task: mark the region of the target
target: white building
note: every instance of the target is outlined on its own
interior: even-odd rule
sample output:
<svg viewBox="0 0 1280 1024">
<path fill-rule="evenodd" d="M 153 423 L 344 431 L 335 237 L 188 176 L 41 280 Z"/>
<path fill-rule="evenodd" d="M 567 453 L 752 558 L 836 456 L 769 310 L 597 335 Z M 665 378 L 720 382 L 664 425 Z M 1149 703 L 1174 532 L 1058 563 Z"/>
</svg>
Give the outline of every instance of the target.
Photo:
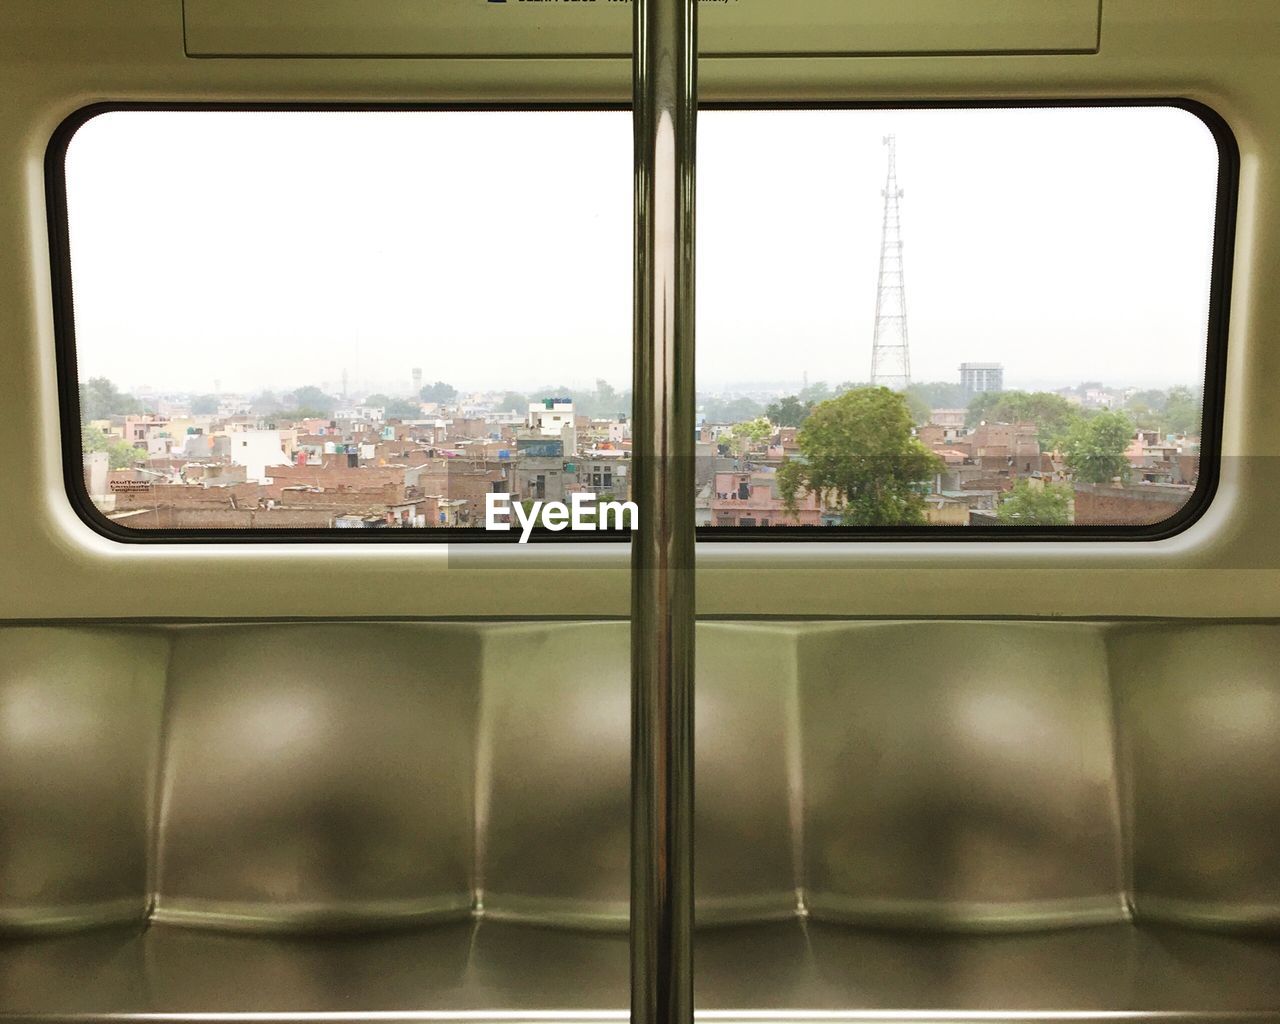
<svg viewBox="0 0 1280 1024">
<path fill-rule="evenodd" d="M 960 382 L 966 398 L 970 398 L 978 394 L 992 392 L 1000 392 L 1004 390 L 1002 364 L 990 362 L 966 362 L 959 365 Z"/>
<path fill-rule="evenodd" d="M 385 408 L 376 406 L 358 405 L 353 407 L 336 409 L 334 415 L 334 419 L 355 422 L 379 423 L 384 419 Z"/>
<path fill-rule="evenodd" d="M 109 465 L 109 458 L 107 452 L 88 452 L 83 455 L 83 460 L 86 470 L 86 480 L 90 496 L 97 505 L 101 506 L 107 498 L 111 497 L 114 504 L 114 497 L 110 495 L 108 483 Z"/>
<path fill-rule="evenodd" d="M 290 464 L 284 450 L 283 432 L 276 430 L 242 430 L 230 434 L 231 449 L 230 454 L 232 464 L 246 467 L 246 479 L 251 482 L 260 482 L 270 478 L 269 467 L 286 466 Z"/>
<path fill-rule="evenodd" d="M 560 437 L 563 442 L 563 453 L 567 458 L 577 451 L 577 439 L 573 404 L 571 400 L 548 398 L 540 402 L 530 403 L 526 425 L 531 430 L 544 437 Z"/>
<path fill-rule="evenodd" d="M 559 437 L 565 424 L 574 425 L 574 409 L 572 401 L 565 399 L 546 399 L 542 401 L 529 404 L 526 424 L 529 428 L 538 430 L 544 437 Z"/>
</svg>

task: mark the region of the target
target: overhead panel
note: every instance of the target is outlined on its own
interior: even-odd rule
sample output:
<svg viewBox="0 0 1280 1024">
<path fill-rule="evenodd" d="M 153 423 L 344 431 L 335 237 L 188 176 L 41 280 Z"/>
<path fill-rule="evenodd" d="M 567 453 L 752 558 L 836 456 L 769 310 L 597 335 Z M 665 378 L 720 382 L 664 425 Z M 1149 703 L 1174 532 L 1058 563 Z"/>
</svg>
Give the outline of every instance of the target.
<svg viewBox="0 0 1280 1024">
<path fill-rule="evenodd" d="M 632 7 L 626 0 L 184 0 L 186 53 L 191 56 L 366 57 L 421 57 L 624 56 L 630 55 Z M 702 56 L 1050 53 L 1092 53 L 1099 47 L 1100 0 L 702 0 L 699 9 Z"/>
</svg>

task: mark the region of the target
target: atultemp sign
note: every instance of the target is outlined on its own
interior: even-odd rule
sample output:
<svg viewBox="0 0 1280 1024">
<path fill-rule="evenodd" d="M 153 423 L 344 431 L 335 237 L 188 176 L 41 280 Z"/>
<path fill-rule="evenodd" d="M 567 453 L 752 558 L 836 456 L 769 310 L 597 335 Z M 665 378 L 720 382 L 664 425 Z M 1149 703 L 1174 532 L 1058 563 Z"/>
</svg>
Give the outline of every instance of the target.
<svg viewBox="0 0 1280 1024">
<path fill-rule="evenodd" d="M 491 531 L 511 531 L 513 520 L 519 523 L 521 534 L 518 543 L 527 543 L 534 527 L 540 525 L 553 532 L 558 532 L 566 528 L 576 531 L 590 532 L 613 529 L 634 529 L 638 519 L 638 508 L 634 502 L 603 501 L 598 504 L 596 495 L 588 492 L 576 492 L 570 495 L 569 505 L 558 501 L 530 500 L 527 509 L 524 503 L 513 501 L 510 493 L 492 492 L 486 494 L 485 529 Z"/>
</svg>

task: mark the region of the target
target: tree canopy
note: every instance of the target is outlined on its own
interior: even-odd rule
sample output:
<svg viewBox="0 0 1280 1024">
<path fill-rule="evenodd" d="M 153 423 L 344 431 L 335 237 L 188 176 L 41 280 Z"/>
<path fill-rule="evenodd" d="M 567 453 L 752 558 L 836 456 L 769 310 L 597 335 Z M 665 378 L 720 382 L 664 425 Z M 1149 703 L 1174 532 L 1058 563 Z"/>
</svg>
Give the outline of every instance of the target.
<svg viewBox="0 0 1280 1024">
<path fill-rule="evenodd" d="M 132 395 L 120 391 L 111 380 L 105 377 L 94 377 L 82 383 L 79 388 L 81 422 L 86 423 L 93 420 L 107 419 L 113 416 L 136 415 L 146 411 L 141 402 Z"/>
<path fill-rule="evenodd" d="M 763 404 L 746 397 L 729 399 L 717 398 L 707 398 L 702 404 L 702 409 L 706 419 L 714 423 L 736 423 L 754 419 L 764 414 Z"/>
<path fill-rule="evenodd" d="M 219 406 L 219 400 L 217 396 L 212 394 L 206 394 L 192 398 L 190 406 L 191 413 L 198 416 L 207 415 L 213 415 L 217 413 Z"/>
<path fill-rule="evenodd" d="M 1060 395 L 1049 392 L 1006 391 L 982 393 L 974 396 L 968 407 L 966 422 L 971 428 L 983 421 L 1011 423 L 1021 421 L 1035 421 L 1038 427 L 1038 439 L 1042 449 L 1048 450 L 1058 447 L 1063 441 L 1073 425 L 1085 416 L 1080 408 Z"/>
<path fill-rule="evenodd" d="M 773 427 L 769 419 L 762 417 L 756 419 L 738 423 L 725 435 L 725 439 L 734 453 L 740 458 L 745 458 L 752 448 L 767 440 L 773 434 Z"/>
<path fill-rule="evenodd" d="M 918 426 L 928 423 L 931 418 L 932 411 L 929 403 L 917 393 L 908 388 L 902 393 L 914 426 Z"/>
<path fill-rule="evenodd" d="M 449 384 L 438 380 L 433 383 L 426 385 L 420 390 L 419 397 L 424 402 L 443 404 L 455 400 L 458 394 L 457 389 Z"/>
<path fill-rule="evenodd" d="M 778 472 L 779 488 L 787 507 L 794 511 L 799 490 L 834 495 L 843 506 L 842 521 L 850 526 L 924 525 L 925 505 L 920 485 L 942 469 L 941 460 L 912 435 L 912 419 L 905 396 L 883 387 L 858 388 L 815 406 L 797 437 L 802 460 L 785 462 Z"/>
<path fill-rule="evenodd" d="M 935 409 L 963 409 L 967 404 L 963 387 L 957 383 L 936 381 L 925 383 L 914 383 L 908 386 L 905 392 L 909 402 L 919 405 L 930 412 Z M 923 418 L 920 422 L 926 422 Z"/>
<path fill-rule="evenodd" d="M 799 400 L 811 406 L 819 402 L 828 400 L 836 395 L 826 381 L 817 381 L 805 386 L 799 391 L 797 396 Z"/>
<path fill-rule="evenodd" d="M 774 424 L 784 427 L 799 427 L 808 416 L 812 408 L 812 403 L 799 400 L 798 396 L 793 395 L 782 398 L 778 401 L 767 406 L 765 410 L 765 416 Z"/>
<path fill-rule="evenodd" d="M 629 416 L 631 408 L 631 391 L 617 391 L 605 379 L 597 379 L 593 391 L 577 390 L 560 385 L 539 387 L 530 397 L 529 401 L 536 401 L 541 398 L 568 398 L 573 402 L 575 414 L 602 419 L 616 419 L 619 415 Z M 521 412 L 528 408 L 526 403 Z"/>
<path fill-rule="evenodd" d="M 316 386 L 303 386 L 284 396 L 281 405 L 289 410 L 291 418 L 324 418 L 333 416 L 336 406 L 335 399 Z"/>
<path fill-rule="evenodd" d="M 411 399 L 396 398 L 380 393 L 376 393 L 366 397 L 362 404 L 369 407 L 382 409 L 384 418 L 391 419 L 411 419 L 419 417 L 421 413 L 419 402 Z"/>
<path fill-rule="evenodd" d="M 1003 497 L 997 510 L 997 521 L 1005 525 L 1024 525 L 1049 526 L 1068 525 L 1072 495 L 1071 489 L 1063 485 L 1045 483 L 1036 487 L 1026 480 L 1018 480 L 1011 491 Z"/>
<path fill-rule="evenodd" d="M 1103 411 L 1088 419 L 1081 419 L 1072 424 L 1063 443 L 1066 462 L 1076 480 L 1089 483 L 1107 483 L 1118 477 L 1124 480 L 1128 477 L 1129 465 L 1125 452 L 1134 434 L 1134 427 L 1128 416 L 1119 411 Z"/>
<path fill-rule="evenodd" d="M 419 402 L 411 399 L 393 398 L 383 404 L 384 418 L 409 419 L 415 419 L 421 417 L 421 408 Z"/>
<path fill-rule="evenodd" d="M 282 403 L 272 391 L 263 391 L 253 397 L 250 403 L 250 409 L 254 415 L 270 415 L 283 408 Z"/>
<path fill-rule="evenodd" d="M 82 430 L 82 449 L 85 453 L 106 452 L 108 456 L 108 467 L 113 470 L 128 468 L 138 461 L 146 458 L 146 453 L 136 448 L 128 442 L 116 436 L 109 436 L 98 430 L 85 426 Z"/>
<path fill-rule="evenodd" d="M 1138 428 L 1156 430 L 1163 434 L 1199 434 L 1201 427 L 1202 397 L 1187 386 L 1176 386 L 1167 390 L 1151 389 L 1137 392 L 1130 396 L 1124 406 Z"/>
</svg>

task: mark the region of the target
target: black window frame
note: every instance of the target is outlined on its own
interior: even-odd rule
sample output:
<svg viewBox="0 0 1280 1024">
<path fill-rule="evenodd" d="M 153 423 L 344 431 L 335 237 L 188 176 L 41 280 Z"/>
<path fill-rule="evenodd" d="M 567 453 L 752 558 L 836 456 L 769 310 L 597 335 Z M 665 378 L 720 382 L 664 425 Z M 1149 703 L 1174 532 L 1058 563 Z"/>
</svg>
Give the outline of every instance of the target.
<svg viewBox="0 0 1280 1024">
<path fill-rule="evenodd" d="M 1045 540 L 1079 542 L 1164 540 L 1187 529 L 1209 509 L 1220 480 L 1229 317 L 1238 199 L 1240 158 L 1238 143 L 1226 120 L 1206 103 L 1179 97 L 1090 97 L 983 100 L 841 101 L 751 101 L 700 104 L 699 110 L 802 110 L 1021 109 L 1148 107 L 1181 109 L 1193 115 L 1208 129 L 1217 147 L 1218 171 L 1210 277 L 1198 482 L 1185 503 L 1171 516 L 1152 525 L 1006 526 L 1002 525 L 861 527 L 853 526 L 697 526 L 697 542 L 912 542 L 1025 543 Z M 78 129 L 97 116 L 117 111 L 236 112 L 630 111 L 630 104 L 174 102 L 120 102 L 91 103 L 65 118 L 50 137 L 44 164 L 62 464 L 66 496 L 79 518 L 102 537 L 129 544 L 309 543 L 515 543 L 520 531 L 491 532 L 479 527 L 352 531 L 333 528 L 134 529 L 109 520 L 92 502 L 84 479 L 65 168 L 67 150 Z M 619 543 L 629 541 L 629 530 L 575 533 L 537 528 L 531 538 L 540 543 Z"/>
</svg>

